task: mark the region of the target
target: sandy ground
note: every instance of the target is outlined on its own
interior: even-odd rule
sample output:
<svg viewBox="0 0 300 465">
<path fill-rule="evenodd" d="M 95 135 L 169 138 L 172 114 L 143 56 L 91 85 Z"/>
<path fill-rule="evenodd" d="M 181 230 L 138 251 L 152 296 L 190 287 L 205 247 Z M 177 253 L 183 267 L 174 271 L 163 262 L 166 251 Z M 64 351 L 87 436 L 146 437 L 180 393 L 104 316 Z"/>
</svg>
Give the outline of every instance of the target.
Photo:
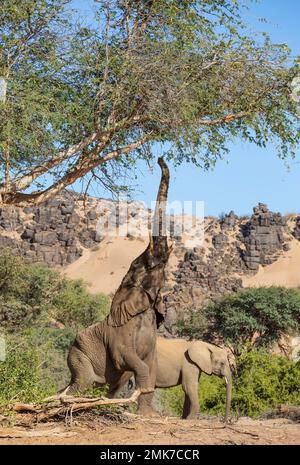
<svg viewBox="0 0 300 465">
<path fill-rule="evenodd" d="M 283 253 L 283 255 L 274 263 L 265 267 L 260 266 L 258 273 L 250 277 L 243 277 L 243 283 L 244 287 L 252 287 L 276 285 L 280 286 L 293 287 L 295 288 L 300 287 L 300 241 L 294 240 L 289 243 L 291 247 L 289 251 Z"/>
<path fill-rule="evenodd" d="M 221 445 L 283 444 L 300 445 L 300 425 L 293 423 L 289 420 L 283 419 L 256 421 L 246 418 L 241 418 L 237 422 L 227 426 L 215 419 L 209 420 L 181 420 L 177 418 L 145 418 L 141 420 L 140 417 L 132 416 L 119 423 L 106 423 L 99 419 L 90 420 L 73 419 L 73 427 L 67 427 L 62 423 L 54 423 L 40 424 L 32 429 L 26 428 L 0 428 L 0 445 L 9 444 L 86 444 L 121 445 L 138 444 L 153 445 L 157 444 L 176 445 L 183 445 L 187 444 L 204 445 L 212 444 Z"/>
</svg>

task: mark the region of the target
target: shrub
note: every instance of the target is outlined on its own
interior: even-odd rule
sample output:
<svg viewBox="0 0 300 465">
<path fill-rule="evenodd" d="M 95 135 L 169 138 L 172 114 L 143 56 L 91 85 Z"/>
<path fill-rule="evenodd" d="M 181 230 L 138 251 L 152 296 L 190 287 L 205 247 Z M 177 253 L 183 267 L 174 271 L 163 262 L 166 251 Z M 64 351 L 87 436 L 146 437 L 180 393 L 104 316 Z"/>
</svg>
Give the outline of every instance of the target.
<svg viewBox="0 0 300 465">
<path fill-rule="evenodd" d="M 216 414 L 224 415 L 225 411 L 226 397 L 226 389 L 224 380 L 221 379 L 215 376 L 209 376 L 203 373 L 201 375 L 198 392 L 200 412 L 210 414 Z M 171 415 L 180 416 L 182 415 L 184 400 L 184 393 L 180 385 L 169 389 L 158 389 L 156 396 L 159 408 L 163 413 Z"/>
<path fill-rule="evenodd" d="M 79 329 L 90 325 L 101 320 L 109 313 L 110 299 L 104 294 L 91 295 L 86 290 L 84 284 L 81 280 L 71 280 L 63 279 L 60 285 L 60 290 L 54 298 L 52 303 L 53 305 L 54 318 L 68 326 Z"/>
<path fill-rule="evenodd" d="M 69 280 L 57 271 L 42 265 L 27 265 L 21 258 L 13 256 L 8 250 L 0 250 L 0 326 L 1 336 L 5 336 L 6 342 L 6 358 L 4 362 L 0 362 L 0 404 L 5 404 L 16 401 L 33 402 L 53 393 L 67 384 L 70 378 L 70 374 L 66 362 L 68 349 L 74 339 L 77 331 L 102 319 L 109 312 L 109 298 L 103 294 L 92 295 L 87 292 L 85 285 L 81 280 Z M 62 323 L 60 329 L 58 323 Z"/>
<path fill-rule="evenodd" d="M 177 330 L 179 336 L 186 337 L 190 339 L 210 340 L 210 335 L 208 331 L 209 326 L 209 322 L 206 313 L 204 309 L 200 309 L 196 310 L 191 309 L 186 311 L 182 319 L 178 321 L 176 326 Z"/>
<path fill-rule="evenodd" d="M 186 321 L 179 325 L 179 330 L 181 335 L 214 340 L 221 337 L 226 344 L 231 346 L 236 354 L 240 354 L 246 343 L 250 343 L 257 347 L 270 347 L 284 335 L 298 331 L 300 327 L 300 293 L 294 289 L 279 287 L 262 287 L 246 289 L 226 296 L 218 302 L 210 302 L 202 311 L 191 313 Z M 206 325 L 202 324 L 206 319 Z"/>
<path fill-rule="evenodd" d="M 282 356 L 268 354 L 263 350 L 254 349 L 250 352 L 244 351 L 237 361 L 237 373 L 233 381 L 232 414 L 256 417 L 277 408 L 281 404 L 300 405 L 300 362 L 294 362 Z M 204 413 L 224 415 L 226 399 L 226 387 L 223 379 L 202 374 L 199 386 L 199 395 L 200 411 Z M 180 386 L 174 388 L 158 390 L 157 395 L 161 410 L 172 415 L 181 415 L 184 401 L 184 394 Z"/>
<path fill-rule="evenodd" d="M 19 257 L 12 255 L 11 251 L 7 248 L 2 248 L 0 251 L 0 291 L 2 296 L 5 296 L 13 294 L 15 295 L 19 293 L 21 289 L 20 285 L 22 281 L 22 273 L 24 270 L 24 261 Z"/>
<path fill-rule="evenodd" d="M 6 357 L 4 361 L 0 363 L 0 405 L 2 409 L 9 404 L 17 402 L 39 402 L 44 398 L 55 393 L 66 386 L 70 380 L 70 373 L 67 364 L 67 355 L 68 349 L 75 336 L 75 331 L 69 328 L 60 329 L 54 328 L 44 328 L 38 327 L 23 330 L 19 332 L 9 333 L 5 334 L 6 346 Z M 98 388 L 92 387 L 86 392 L 99 396 L 101 393 Z M 106 392 L 104 387 L 101 392 Z"/>
<path fill-rule="evenodd" d="M 47 324 L 47 320 L 53 319 L 78 330 L 90 325 L 104 318 L 109 310 L 109 298 L 103 294 L 92 295 L 87 292 L 85 284 L 81 281 L 68 279 L 54 269 L 38 264 L 28 265 L 19 257 L 15 257 L 7 250 L 1 249 L 0 254 L 0 323 L 2 327 L 12 331 L 26 328 L 35 324 Z"/>
<path fill-rule="evenodd" d="M 12 334 L 6 337 L 6 360 L 0 363 L 0 404 L 5 404 L 18 401 L 31 402 L 37 401 L 50 394 L 55 392 L 55 384 L 51 378 L 44 376 L 42 367 L 44 359 L 49 356 L 49 347 L 47 343 L 43 343 L 43 347 L 36 347 L 36 340 L 22 334 Z"/>
<path fill-rule="evenodd" d="M 300 405 L 300 364 L 282 356 L 272 355 L 260 350 L 255 349 L 249 353 L 243 352 L 238 360 L 238 376 L 236 376 L 233 400 L 233 410 L 242 415 L 257 416 L 270 410 L 273 410 L 281 404 Z"/>
</svg>

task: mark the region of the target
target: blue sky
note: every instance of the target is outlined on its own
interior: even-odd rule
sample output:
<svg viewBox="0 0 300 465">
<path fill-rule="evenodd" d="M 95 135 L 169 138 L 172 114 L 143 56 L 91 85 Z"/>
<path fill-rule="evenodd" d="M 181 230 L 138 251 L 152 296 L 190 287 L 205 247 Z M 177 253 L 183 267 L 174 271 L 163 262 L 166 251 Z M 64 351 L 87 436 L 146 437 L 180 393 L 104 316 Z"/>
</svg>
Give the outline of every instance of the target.
<svg viewBox="0 0 300 465">
<path fill-rule="evenodd" d="M 300 148 L 295 159 L 291 159 L 284 162 L 277 157 L 275 149 L 270 145 L 265 150 L 238 140 L 230 146 L 230 152 L 225 159 L 219 161 L 213 171 L 204 172 L 192 165 L 185 164 L 180 166 L 177 170 L 171 169 L 171 183 L 169 197 L 169 201 L 178 200 L 203 200 L 205 204 L 205 215 L 218 215 L 233 209 L 236 213 L 241 215 L 251 213 L 253 206 L 260 202 L 267 203 L 272 210 L 284 213 L 300 212 Z M 292 50 L 293 56 L 300 55 L 300 36 L 299 32 L 300 16 L 300 0 L 262 0 L 258 2 L 244 2 L 251 7 L 244 17 L 253 31 L 265 31 L 269 33 L 273 42 L 282 43 L 287 43 Z M 138 178 L 135 182 L 137 188 L 136 199 L 144 201 L 148 205 L 155 199 L 157 187 L 159 180 L 159 171 L 155 168 L 152 174 L 145 165 L 140 162 Z M 74 0 L 73 5 L 82 11 L 83 15 L 89 15 L 91 0 Z M 258 22 L 259 17 L 264 17 L 268 20 L 267 24 Z"/>
</svg>

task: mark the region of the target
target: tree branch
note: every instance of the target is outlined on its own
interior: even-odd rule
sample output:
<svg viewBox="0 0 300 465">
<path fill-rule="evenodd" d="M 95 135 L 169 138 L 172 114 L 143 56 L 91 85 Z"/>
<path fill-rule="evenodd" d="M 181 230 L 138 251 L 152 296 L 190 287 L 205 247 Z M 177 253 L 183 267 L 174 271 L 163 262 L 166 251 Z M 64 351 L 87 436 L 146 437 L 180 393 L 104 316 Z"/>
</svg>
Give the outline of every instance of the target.
<svg viewBox="0 0 300 465">
<path fill-rule="evenodd" d="M 42 163 L 31 170 L 31 171 L 20 177 L 15 179 L 11 184 L 11 188 L 17 191 L 23 190 L 30 186 L 33 181 L 51 169 L 68 159 L 75 155 L 97 139 L 97 133 L 94 133 L 77 144 L 72 146 L 67 149 L 60 152 L 56 156 L 49 160 Z M 7 193 L 6 187 L 4 184 L 0 184 L 0 194 L 4 194 Z"/>
<path fill-rule="evenodd" d="M 48 188 L 43 191 L 29 194 L 18 192 L 14 192 L 9 194 L 3 199 L 5 203 L 9 204 L 13 203 L 14 205 L 23 206 L 34 203 L 35 205 L 44 202 L 64 189 L 68 186 L 74 183 L 77 179 L 81 178 L 93 169 L 100 165 L 105 163 L 123 154 L 129 153 L 142 145 L 151 138 L 151 134 L 148 135 L 137 141 L 120 148 L 113 150 L 102 157 L 98 157 L 100 149 L 98 147 L 87 156 L 82 155 L 77 161 L 75 165 L 58 181 Z"/>
</svg>

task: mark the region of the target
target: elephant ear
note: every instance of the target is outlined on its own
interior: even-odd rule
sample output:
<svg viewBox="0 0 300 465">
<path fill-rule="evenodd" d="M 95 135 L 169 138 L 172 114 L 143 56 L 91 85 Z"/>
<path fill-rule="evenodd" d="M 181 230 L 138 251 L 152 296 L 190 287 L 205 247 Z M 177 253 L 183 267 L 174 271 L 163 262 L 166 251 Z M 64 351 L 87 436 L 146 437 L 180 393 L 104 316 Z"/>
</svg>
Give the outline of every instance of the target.
<svg viewBox="0 0 300 465">
<path fill-rule="evenodd" d="M 108 325 L 115 327 L 124 325 L 132 318 L 137 315 L 147 310 L 151 305 L 148 295 L 140 288 L 134 287 L 126 288 L 122 287 L 115 295 L 112 303 L 110 313 L 108 316 L 107 321 Z"/>
<path fill-rule="evenodd" d="M 208 345 L 206 343 L 199 341 L 194 341 L 190 346 L 187 351 L 188 355 L 192 362 L 193 362 L 204 372 L 209 375 L 211 375 L 213 370 L 211 356 L 212 355 Z"/>
</svg>

